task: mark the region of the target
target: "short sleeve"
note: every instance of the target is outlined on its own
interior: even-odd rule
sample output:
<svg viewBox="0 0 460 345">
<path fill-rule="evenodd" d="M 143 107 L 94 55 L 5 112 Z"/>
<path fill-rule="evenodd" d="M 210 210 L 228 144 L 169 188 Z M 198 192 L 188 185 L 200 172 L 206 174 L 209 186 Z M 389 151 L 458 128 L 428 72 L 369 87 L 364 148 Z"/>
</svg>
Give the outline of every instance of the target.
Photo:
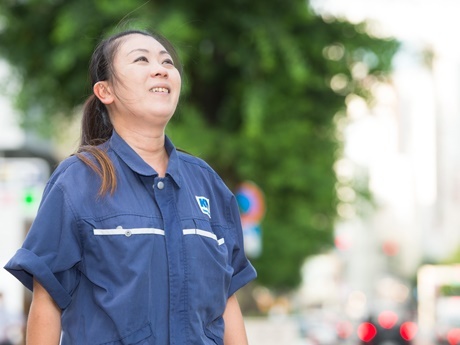
<svg viewBox="0 0 460 345">
<path fill-rule="evenodd" d="M 37 214 L 22 246 L 5 266 L 6 270 L 12 274 L 29 289 L 33 289 L 33 277 L 45 288 L 62 310 L 69 305 L 71 300 L 71 294 L 78 283 L 79 273 L 76 268 L 81 259 L 81 247 L 79 239 L 77 222 L 73 210 L 62 189 L 57 184 L 48 184 L 46 188 Z"/>
<path fill-rule="evenodd" d="M 234 235 L 235 242 L 232 251 L 232 259 L 231 263 L 234 271 L 228 294 L 229 297 L 238 290 L 251 281 L 255 279 L 257 275 L 255 269 L 247 258 L 244 249 L 243 232 L 241 224 L 241 220 L 236 198 L 232 195 L 229 206 L 229 223 Z"/>
</svg>

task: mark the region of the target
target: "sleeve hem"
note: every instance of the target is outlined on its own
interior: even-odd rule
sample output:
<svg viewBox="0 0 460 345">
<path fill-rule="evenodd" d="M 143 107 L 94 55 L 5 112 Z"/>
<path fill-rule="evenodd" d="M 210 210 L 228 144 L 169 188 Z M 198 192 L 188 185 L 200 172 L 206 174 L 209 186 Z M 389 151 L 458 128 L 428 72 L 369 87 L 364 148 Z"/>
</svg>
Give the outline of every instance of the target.
<svg viewBox="0 0 460 345">
<path fill-rule="evenodd" d="M 16 252 L 14 257 L 6 264 L 4 268 L 21 282 L 25 286 L 32 291 L 33 287 L 33 277 L 45 288 L 61 309 L 65 309 L 71 302 L 71 297 L 70 295 L 59 282 L 44 260 L 29 250 L 22 248 Z"/>
<path fill-rule="evenodd" d="M 257 276 L 257 274 L 254 268 L 251 264 L 248 264 L 244 269 L 234 276 L 233 275 L 232 281 L 230 285 L 228 293 L 228 297 L 232 296 L 236 291 L 240 289 L 251 281 L 255 279 Z"/>
</svg>

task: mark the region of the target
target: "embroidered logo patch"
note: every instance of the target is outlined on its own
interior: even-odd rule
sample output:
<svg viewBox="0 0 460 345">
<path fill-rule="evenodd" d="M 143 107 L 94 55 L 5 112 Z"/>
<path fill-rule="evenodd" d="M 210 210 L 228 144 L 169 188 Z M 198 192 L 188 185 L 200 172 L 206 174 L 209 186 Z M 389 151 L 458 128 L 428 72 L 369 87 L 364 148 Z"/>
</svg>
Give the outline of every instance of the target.
<svg viewBox="0 0 460 345">
<path fill-rule="evenodd" d="M 206 214 L 209 218 L 211 218 L 210 207 L 209 199 L 206 198 L 202 196 L 195 196 L 198 204 L 202 212 L 202 213 Z"/>
</svg>

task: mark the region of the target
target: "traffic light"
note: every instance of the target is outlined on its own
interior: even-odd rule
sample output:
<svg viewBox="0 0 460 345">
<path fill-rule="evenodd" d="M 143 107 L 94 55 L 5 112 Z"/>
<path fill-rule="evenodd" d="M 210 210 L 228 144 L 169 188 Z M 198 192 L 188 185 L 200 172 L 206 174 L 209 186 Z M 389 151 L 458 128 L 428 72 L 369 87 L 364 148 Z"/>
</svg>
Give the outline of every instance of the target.
<svg viewBox="0 0 460 345">
<path fill-rule="evenodd" d="M 34 202 L 36 201 L 36 197 L 34 191 L 31 189 L 27 189 L 24 191 L 24 195 L 23 199 L 24 205 L 29 206 L 33 206 Z"/>
<path fill-rule="evenodd" d="M 19 199 L 21 210 L 25 217 L 35 217 L 37 211 L 41 200 L 42 189 L 37 186 L 25 187 L 20 193 Z"/>
<path fill-rule="evenodd" d="M 370 342 L 377 334 L 377 329 L 372 323 L 368 322 L 363 322 L 363 323 L 359 325 L 357 331 L 359 339 L 365 342 Z"/>
<path fill-rule="evenodd" d="M 43 190 L 50 175 L 50 166 L 44 159 L 35 157 L 16 157 L 0 158 L 0 181 L 2 188 L 0 191 L 0 199 L 11 211 L 11 217 L 15 215 L 26 218 L 34 218 L 38 209 L 40 203 Z"/>
</svg>

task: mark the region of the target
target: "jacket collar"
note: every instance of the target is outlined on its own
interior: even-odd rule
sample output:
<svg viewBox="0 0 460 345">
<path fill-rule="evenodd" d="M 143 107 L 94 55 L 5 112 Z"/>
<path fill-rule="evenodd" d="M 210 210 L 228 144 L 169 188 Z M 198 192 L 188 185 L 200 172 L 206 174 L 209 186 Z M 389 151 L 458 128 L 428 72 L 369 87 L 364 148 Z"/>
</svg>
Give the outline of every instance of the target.
<svg viewBox="0 0 460 345">
<path fill-rule="evenodd" d="M 114 129 L 112 135 L 109 141 L 109 146 L 128 167 L 139 175 L 148 176 L 158 176 L 158 173 L 137 154 Z M 169 156 L 168 167 L 167 167 L 166 175 L 170 175 L 179 188 L 181 185 L 180 162 L 177 151 L 175 147 L 169 138 L 165 135 L 165 149 Z"/>
</svg>

